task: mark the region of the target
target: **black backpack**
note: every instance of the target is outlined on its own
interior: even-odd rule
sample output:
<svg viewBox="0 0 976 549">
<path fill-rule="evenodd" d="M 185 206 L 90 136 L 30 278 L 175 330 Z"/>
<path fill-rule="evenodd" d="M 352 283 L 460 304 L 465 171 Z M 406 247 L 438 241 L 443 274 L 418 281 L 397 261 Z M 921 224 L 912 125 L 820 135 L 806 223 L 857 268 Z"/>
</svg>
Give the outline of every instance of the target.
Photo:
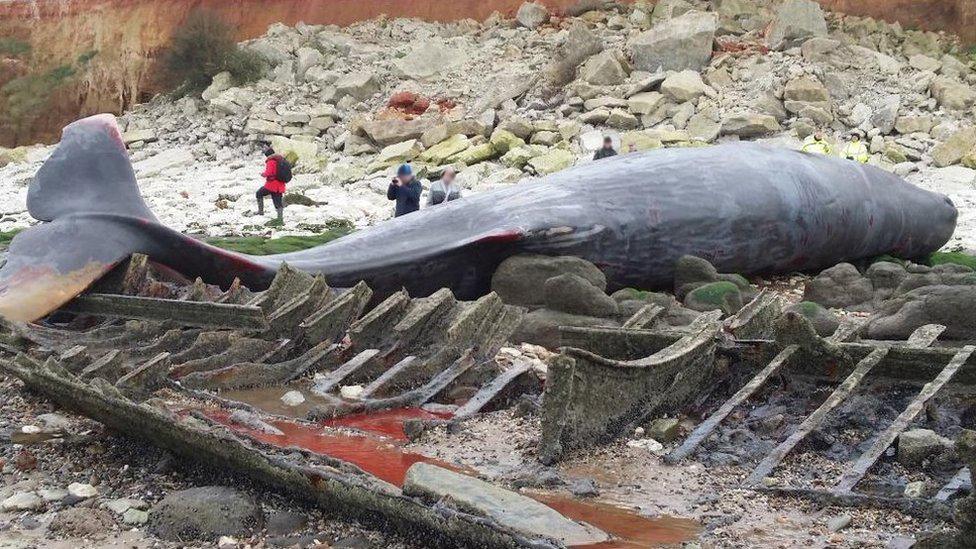
<svg viewBox="0 0 976 549">
<path fill-rule="evenodd" d="M 277 161 L 276 180 L 277 180 L 283 183 L 289 183 L 292 179 L 292 167 L 289 161 L 282 156 L 276 159 Z"/>
</svg>

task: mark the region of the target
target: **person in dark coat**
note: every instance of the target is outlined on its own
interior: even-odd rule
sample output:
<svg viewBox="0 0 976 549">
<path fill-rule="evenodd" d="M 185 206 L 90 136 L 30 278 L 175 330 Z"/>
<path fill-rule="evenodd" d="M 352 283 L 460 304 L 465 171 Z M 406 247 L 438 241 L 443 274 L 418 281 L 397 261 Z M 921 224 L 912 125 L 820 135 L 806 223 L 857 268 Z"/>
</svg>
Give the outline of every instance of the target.
<svg viewBox="0 0 976 549">
<path fill-rule="evenodd" d="M 594 160 L 599 160 L 605 158 L 611 157 L 617 155 L 617 151 L 613 147 L 613 142 L 611 137 L 608 136 L 603 139 L 603 146 L 595 152 L 594 156 Z"/>
<path fill-rule="evenodd" d="M 422 192 L 422 185 L 414 178 L 412 167 L 408 164 L 403 164 L 398 168 L 397 175 L 390 184 L 387 195 L 389 200 L 396 200 L 395 217 L 399 217 L 416 211 L 420 209 L 420 199 Z"/>
</svg>

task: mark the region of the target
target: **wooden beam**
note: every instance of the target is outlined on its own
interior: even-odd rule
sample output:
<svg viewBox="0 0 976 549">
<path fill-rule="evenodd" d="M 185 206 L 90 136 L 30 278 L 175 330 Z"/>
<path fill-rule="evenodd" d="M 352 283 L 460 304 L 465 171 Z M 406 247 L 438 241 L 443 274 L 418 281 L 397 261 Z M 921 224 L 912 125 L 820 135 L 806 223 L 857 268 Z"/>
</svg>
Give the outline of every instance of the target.
<svg viewBox="0 0 976 549">
<path fill-rule="evenodd" d="M 65 305 L 62 309 L 70 312 L 103 316 L 159 321 L 172 321 L 182 325 L 220 328 L 264 330 L 269 325 L 263 311 L 257 307 L 208 302 L 196 302 L 107 294 L 85 294 L 77 297 Z"/>
</svg>

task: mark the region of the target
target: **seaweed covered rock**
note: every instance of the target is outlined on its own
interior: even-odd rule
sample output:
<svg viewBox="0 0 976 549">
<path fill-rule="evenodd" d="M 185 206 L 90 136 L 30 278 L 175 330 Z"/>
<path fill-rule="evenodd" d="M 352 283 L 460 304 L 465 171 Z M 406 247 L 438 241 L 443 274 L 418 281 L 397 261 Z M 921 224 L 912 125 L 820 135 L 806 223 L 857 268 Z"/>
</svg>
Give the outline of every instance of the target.
<svg viewBox="0 0 976 549">
<path fill-rule="evenodd" d="M 940 533 L 920 539 L 913 547 L 917 549 L 965 549 L 973 547 L 972 540 L 976 538 L 976 493 L 970 493 L 969 495 L 958 500 L 955 504 L 953 520 L 959 531 Z M 963 430 L 955 442 L 955 451 L 963 462 L 967 464 L 971 471 L 976 470 L 976 431 L 968 430 Z"/>
<path fill-rule="evenodd" d="M 617 302 L 620 316 L 630 317 L 647 304 L 655 304 L 661 306 L 666 312 L 677 304 L 676 299 L 671 294 L 644 291 L 633 288 L 624 288 L 613 293 L 610 297 Z"/>
<path fill-rule="evenodd" d="M 221 536 L 247 536 L 263 527 L 264 519 L 262 508 L 248 495 L 228 487 L 198 487 L 171 493 L 152 508 L 149 514 L 149 530 L 155 535 L 163 539 L 174 541 L 201 540 L 212 541 Z"/>
<path fill-rule="evenodd" d="M 567 256 L 518 255 L 508 258 L 499 265 L 492 279 L 492 290 L 498 294 L 505 303 L 531 307 L 544 305 L 545 287 L 546 280 L 564 274 L 573 274 L 584 279 L 604 293 L 607 286 L 606 277 L 594 264 L 580 258 Z"/>
<path fill-rule="evenodd" d="M 816 303 L 808 301 L 804 301 L 790 306 L 785 309 L 785 312 L 794 312 L 808 319 L 812 324 L 818 335 L 825 337 L 834 333 L 840 324 L 840 318 L 835 314 L 824 307 Z"/>
<path fill-rule="evenodd" d="M 909 275 L 905 267 L 897 263 L 889 261 L 879 261 L 874 263 L 866 270 L 865 275 L 872 285 L 877 299 L 886 299 L 896 292 L 900 285 Z"/>
<path fill-rule="evenodd" d="M 948 286 L 957 285 L 971 285 L 976 284 L 976 277 L 971 268 L 959 264 L 946 263 L 929 268 L 919 269 L 913 269 L 917 272 L 909 273 L 899 284 L 892 295 L 898 295 L 906 293 L 912 290 L 927 286 L 944 285 Z"/>
<path fill-rule="evenodd" d="M 695 288 L 705 284 L 719 280 L 719 275 L 716 269 L 711 263 L 704 259 L 699 257 L 688 255 L 680 257 L 676 263 L 674 277 L 674 294 L 680 298 Z"/>
<path fill-rule="evenodd" d="M 841 263 L 822 272 L 806 284 L 803 299 L 826 307 L 870 310 L 873 306 L 874 288 L 870 280 L 862 275 L 853 264 Z"/>
<path fill-rule="evenodd" d="M 733 314 L 743 307 L 742 295 L 739 289 L 734 283 L 726 281 L 719 281 L 706 284 L 695 289 L 688 293 L 684 300 L 684 305 L 690 309 L 702 312 L 714 310 L 720 310 L 725 314 Z"/>
<path fill-rule="evenodd" d="M 971 314 L 976 307 L 976 286 L 959 285 L 953 286 L 938 285 L 922 287 L 887 301 L 877 310 L 877 315 L 866 327 L 867 338 L 876 339 L 905 339 L 916 329 L 926 324 L 938 324 L 945 325 L 947 329 L 942 335 L 942 339 L 959 340 L 976 339 L 976 315 Z"/>
<path fill-rule="evenodd" d="M 546 307 L 553 310 L 579 315 L 599 317 L 609 317 L 617 315 L 618 311 L 617 302 L 589 281 L 571 272 L 547 279 L 544 285 L 544 296 Z"/>
</svg>

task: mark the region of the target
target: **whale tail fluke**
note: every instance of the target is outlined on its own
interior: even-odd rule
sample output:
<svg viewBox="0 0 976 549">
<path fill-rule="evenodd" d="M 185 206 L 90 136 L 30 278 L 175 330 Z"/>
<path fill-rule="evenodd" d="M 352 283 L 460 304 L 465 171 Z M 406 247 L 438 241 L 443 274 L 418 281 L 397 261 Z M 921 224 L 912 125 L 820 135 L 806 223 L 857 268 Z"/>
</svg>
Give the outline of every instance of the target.
<svg viewBox="0 0 976 549">
<path fill-rule="evenodd" d="M 83 291 L 115 266 L 137 250 L 131 249 L 137 240 L 113 225 L 111 220 L 125 218 L 137 223 L 155 223 L 156 219 L 141 197 L 132 167 L 114 116 L 103 114 L 80 120 L 65 127 L 61 142 L 30 183 L 27 200 L 28 211 L 34 218 L 45 222 L 19 233 L 11 243 L 7 260 L 0 272 L 0 315 L 11 321 L 33 321 L 53 311 Z"/>
</svg>

